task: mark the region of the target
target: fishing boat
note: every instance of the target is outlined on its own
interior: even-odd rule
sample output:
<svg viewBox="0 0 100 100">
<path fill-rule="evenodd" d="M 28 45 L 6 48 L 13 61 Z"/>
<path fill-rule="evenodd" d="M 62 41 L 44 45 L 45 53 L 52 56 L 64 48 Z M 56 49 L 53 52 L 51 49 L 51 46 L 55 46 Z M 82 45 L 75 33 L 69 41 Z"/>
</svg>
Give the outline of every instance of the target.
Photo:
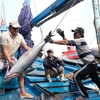
<svg viewBox="0 0 100 100">
<path fill-rule="evenodd" d="M 53 82 L 51 83 L 48 82 L 45 76 L 44 72 L 43 59 L 39 57 L 36 58 L 32 65 L 26 70 L 29 70 L 31 66 L 34 69 L 30 71 L 32 72 L 25 73 L 24 77 L 25 81 L 25 90 L 34 96 L 34 99 L 22 99 L 25 100 L 73 100 L 81 95 L 78 90 L 72 79 L 72 78 L 66 76 L 70 75 L 68 74 L 79 69 L 83 64 L 82 62 L 78 63 L 73 60 L 70 60 L 69 61 L 70 55 L 69 57 L 67 56 L 66 58 L 65 54 L 69 55 L 73 53 L 77 56 L 71 56 L 72 57 L 71 59 L 73 59 L 73 57 L 76 59 L 79 59 L 74 50 L 70 50 L 72 51 L 68 53 L 64 52 L 63 53 L 62 59 L 65 61 L 64 71 L 65 75 L 65 80 L 64 82 L 60 82 L 59 77 L 55 78 L 52 78 Z M 28 19 L 28 24 L 21 25 L 23 26 L 21 30 L 20 31 L 23 36 L 24 34 L 24 37 L 26 40 L 27 44 L 31 44 L 29 43 L 31 42 L 27 41 L 28 39 L 31 40 L 31 37 L 26 38 L 28 37 L 23 33 L 25 32 L 30 34 L 30 31 L 35 26 L 39 27 L 47 21 L 57 16 L 67 10 L 71 8 L 79 3 L 84 2 L 83 0 L 57 0 L 53 3 L 43 11 L 34 18 L 30 17 L 30 19 Z M 3 81 L 7 69 L 5 69 L 0 72 L 0 100 L 21 100 L 19 96 L 19 92 L 20 92 L 18 83 L 18 79 L 16 78 L 13 79 L 8 82 L 4 83 Z M 90 78 L 85 78 L 87 79 L 83 80 L 83 83 L 88 92 L 89 96 L 90 97 L 85 100 L 100 100 L 100 96 L 97 91 L 98 91 L 98 89 L 96 85 L 94 84 Z M 98 16 L 95 16 L 99 14 L 99 9 L 96 9 L 100 7 L 94 7 L 98 5 L 99 0 L 92 0 L 93 2 L 93 6 L 95 17 L 95 22 L 96 30 L 97 34 L 100 34 L 100 26 L 97 22 L 96 24 L 97 21 L 100 22 L 100 20 Z M 25 9 L 23 7 L 21 11 L 28 9 L 30 10 L 29 3 L 30 0 L 25 0 Z M 1 33 L 2 32 L 7 30 L 6 24 L 2 24 L 0 28 Z M 15 56 L 17 57 L 19 52 L 17 52 Z M 23 24 L 23 23 L 20 22 L 20 24 Z M 21 17 L 18 18 L 21 19 Z M 23 30 L 26 29 L 25 31 Z M 99 44 L 99 39 L 98 42 Z M 30 36 L 32 35 L 28 35 Z M 20 50 L 22 50 L 21 48 Z M 24 16 L 25 18 L 25 15 Z"/>
</svg>

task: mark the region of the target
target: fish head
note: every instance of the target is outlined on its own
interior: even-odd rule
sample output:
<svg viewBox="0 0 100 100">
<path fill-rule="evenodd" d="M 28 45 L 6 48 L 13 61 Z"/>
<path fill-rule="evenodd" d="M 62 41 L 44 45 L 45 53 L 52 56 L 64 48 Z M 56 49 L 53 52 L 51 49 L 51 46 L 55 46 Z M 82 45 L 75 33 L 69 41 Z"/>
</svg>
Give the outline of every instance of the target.
<svg viewBox="0 0 100 100">
<path fill-rule="evenodd" d="M 5 76 L 3 82 L 7 82 L 14 78 L 19 77 L 21 75 L 19 73 L 15 72 L 8 71 Z"/>
</svg>

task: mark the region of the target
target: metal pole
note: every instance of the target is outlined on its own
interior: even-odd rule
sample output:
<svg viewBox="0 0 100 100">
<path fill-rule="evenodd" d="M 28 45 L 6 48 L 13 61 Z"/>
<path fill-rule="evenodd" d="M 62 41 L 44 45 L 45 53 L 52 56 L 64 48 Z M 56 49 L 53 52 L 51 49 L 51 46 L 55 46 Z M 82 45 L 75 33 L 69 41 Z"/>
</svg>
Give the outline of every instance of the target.
<svg viewBox="0 0 100 100">
<path fill-rule="evenodd" d="M 5 10 L 4 3 L 2 3 L 3 12 L 3 16 L 5 24 L 6 26 L 6 19 Z"/>
<path fill-rule="evenodd" d="M 99 0 L 92 0 L 93 7 L 94 15 L 94 24 L 97 37 L 97 42 L 99 51 L 100 51 L 100 14 L 99 7 L 100 9 L 98 2 L 99 4 Z M 99 53 L 100 53 L 100 52 L 99 52 Z"/>
<path fill-rule="evenodd" d="M 0 28 L 1 26 L 1 21 L 2 9 L 2 0 L 0 0 Z"/>
</svg>

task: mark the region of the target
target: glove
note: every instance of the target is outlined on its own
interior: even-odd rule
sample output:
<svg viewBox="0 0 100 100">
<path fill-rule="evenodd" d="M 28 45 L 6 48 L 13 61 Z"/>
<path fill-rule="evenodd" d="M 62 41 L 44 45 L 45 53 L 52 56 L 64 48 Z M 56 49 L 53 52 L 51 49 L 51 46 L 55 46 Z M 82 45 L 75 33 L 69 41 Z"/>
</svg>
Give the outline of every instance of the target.
<svg viewBox="0 0 100 100">
<path fill-rule="evenodd" d="M 62 31 L 59 27 L 56 31 L 63 39 L 65 35 L 64 36 L 64 31 Z"/>
<path fill-rule="evenodd" d="M 51 35 L 52 31 L 50 31 L 48 37 L 47 35 L 45 39 L 44 39 L 46 43 L 49 42 L 49 43 L 53 43 L 53 40 L 51 39 L 52 33 Z"/>
<path fill-rule="evenodd" d="M 49 43 L 53 43 L 53 40 L 50 38 L 47 37 L 44 39 L 46 43 L 49 42 Z"/>
</svg>

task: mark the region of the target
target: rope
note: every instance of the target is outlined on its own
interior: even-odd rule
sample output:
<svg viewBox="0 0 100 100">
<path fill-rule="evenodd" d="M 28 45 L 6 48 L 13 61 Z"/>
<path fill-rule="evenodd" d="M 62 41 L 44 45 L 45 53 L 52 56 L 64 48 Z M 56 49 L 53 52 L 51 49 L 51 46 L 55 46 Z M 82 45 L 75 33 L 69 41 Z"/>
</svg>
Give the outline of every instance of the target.
<svg viewBox="0 0 100 100">
<path fill-rule="evenodd" d="M 69 9 L 68 11 L 67 9 L 67 11 L 60 21 L 55 28 L 52 33 L 53 34 L 61 23 L 70 10 L 73 5 L 75 4 L 76 0 L 73 0 L 73 2 Z"/>
<path fill-rule="evenodd" d="M 93 42 L 96 37 L 97 36 L 94 36 L 89 45 L 90 46 Z"/>
</svg>

